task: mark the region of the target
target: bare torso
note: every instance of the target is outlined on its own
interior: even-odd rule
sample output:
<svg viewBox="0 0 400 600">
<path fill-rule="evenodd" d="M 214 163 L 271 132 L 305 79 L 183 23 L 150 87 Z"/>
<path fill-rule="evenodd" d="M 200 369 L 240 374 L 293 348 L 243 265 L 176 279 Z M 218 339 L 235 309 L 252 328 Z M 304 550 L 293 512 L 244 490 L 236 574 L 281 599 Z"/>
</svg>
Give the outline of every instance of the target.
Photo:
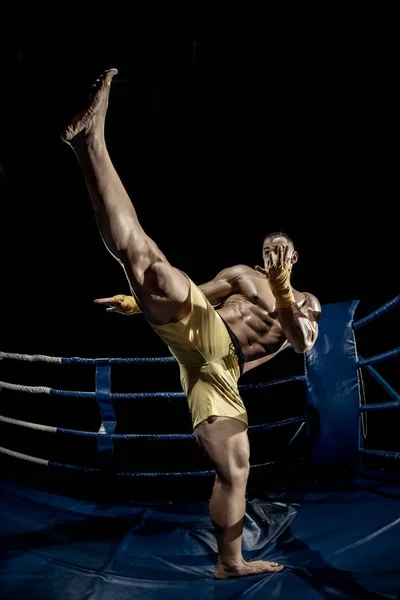
<svg viewBox="0 0 400 600">
<path fill-rule="evenodd" d="M 278 352 L 286 347 L 288 343 L 281 327 L 275 307 L 275 299 L 270 289 L 268 282 L 265 277 L 250 267 L 243 265 L 240 269 L 241 273 L 238 274 L 236 285 L 237 292 L 228 297 L 216 310 L 229 326 L 240 342 L 245 360 L 249 362 L 269 356 L 271 358 Z M 299 308 L 306 302 L 306 295 L 297 291 L 293 290 L 296 301 Z"/>
</svg>

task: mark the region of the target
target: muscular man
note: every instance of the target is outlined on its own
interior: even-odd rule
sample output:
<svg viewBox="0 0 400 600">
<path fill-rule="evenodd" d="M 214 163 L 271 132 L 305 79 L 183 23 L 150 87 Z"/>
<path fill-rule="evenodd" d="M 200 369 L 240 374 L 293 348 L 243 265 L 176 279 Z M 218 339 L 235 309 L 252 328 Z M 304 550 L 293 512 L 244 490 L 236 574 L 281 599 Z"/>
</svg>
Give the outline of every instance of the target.
<svg viewBox="0 0 400 600">
<path fill-rule="evenodd" d="M 245 510 L 245 496 L 249 470 L 249 444 L 247 432 L 247 413 L 239 394 L 237 384 L 240 374 L 268 360 L 290 343 L 296 352 L 303 353 L 312 347 L 316 338 L 320 305 L 315 297 L 293 290 L 290 283 L 291 266 L 298 260 L 292 241 L 283 234 L 268 235 L 264 242 L 264 268 L 253 269 L 244 265 L 228 268 L 207 284 L 199 287 L 184 273 L 170 264 L 157 245 L 143 230 L 133 205 L 112 163 L 106 146 L 104 129 L 111 82 L 118 70 L 112 69 L 105 72 L 96 82 L 94 92 L 86 110 L 76 116 L 61 137 L 71 146 L 82 168 L 100 232 L 106 246 L 123 268 L 136 304 L 156 333 L 165 341 L 180 367 L 181 385 L 187 397 L 196 438 L 215 466 L 216 476 L 209 508 L 218 543 L 218 561 L 213 577 L 221 579 L 283 570 L 283 566 L 267 561 L 245 562 L 242 556 L 242 535 Z"/>
</svg>

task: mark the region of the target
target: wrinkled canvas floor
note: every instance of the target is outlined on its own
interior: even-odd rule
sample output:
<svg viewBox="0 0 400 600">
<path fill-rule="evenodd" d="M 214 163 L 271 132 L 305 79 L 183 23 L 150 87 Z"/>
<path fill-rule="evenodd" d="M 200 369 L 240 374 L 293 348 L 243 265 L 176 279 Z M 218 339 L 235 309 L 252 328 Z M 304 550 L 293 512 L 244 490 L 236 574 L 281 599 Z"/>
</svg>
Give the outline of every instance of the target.
<svg viewBox="0 0 400 600">
<path fill-rule="evenodd" d="M 292 600 L 400 598 L 400 483 L 398 477 L 376 480 L 365 472 L 353 486 L 317 486 L 280 496 L 278 500 L 257 498 L 248 502 L 244 534 L 244 555 L 246 559 L 266 559 L 280 562 L 286 567 L 282 573 L 224 581 L 214 581 L 212 574 L 216 558 L 216 545 L 206 503 L 128 503 L 112 505 L 63 496 L 36 489 L 5 478 L 0 480 L 0 521 L 1 547 L 0 570 L 0 598 L 10 600 L 133 600 L 262 599 L 268 598 Z"/>
</svg>

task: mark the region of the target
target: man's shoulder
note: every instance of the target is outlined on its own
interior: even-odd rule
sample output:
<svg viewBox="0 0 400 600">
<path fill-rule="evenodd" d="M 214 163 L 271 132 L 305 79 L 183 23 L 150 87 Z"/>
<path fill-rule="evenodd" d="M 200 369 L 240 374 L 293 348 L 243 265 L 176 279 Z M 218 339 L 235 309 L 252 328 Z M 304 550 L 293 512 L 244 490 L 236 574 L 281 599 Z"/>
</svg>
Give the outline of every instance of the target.
<svg viewBox="0 0 400 600">
<path fill-rule="evenodd" d="M 259 276 L 259 273 L 253 268 L 247 265 L 243 264 L 238 264 L 228 268 L 232 274 L 237 275 L 246 275 Z"/>
<path fill-rule="evenodd" d="M 321 312 L 321 305 L 317 297 L 314 295 L 308 292 L 301 292 L 301 293 L 304 298 L 304 304 L 312 310 L 316 312 Z"/>
</svg>

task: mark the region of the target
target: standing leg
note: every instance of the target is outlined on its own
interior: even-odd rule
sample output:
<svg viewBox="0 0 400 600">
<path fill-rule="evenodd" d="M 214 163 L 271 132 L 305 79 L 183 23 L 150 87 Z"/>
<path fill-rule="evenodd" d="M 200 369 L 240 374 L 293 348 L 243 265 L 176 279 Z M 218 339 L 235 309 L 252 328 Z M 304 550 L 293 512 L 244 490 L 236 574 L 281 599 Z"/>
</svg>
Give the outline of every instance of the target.
<svg viewBox="0 0 400 600">
<path fill-rule="evenodd" d="M 283 567 L 274 562 L 264 561 L 245 562 L 242 555 L 242 539 L 246 502 L 246 489 L 249 472 L 249 443 L 246 425 L 240 421 L 232 418 L 222 417 L 211 417 L 196 427 L 195 433 L 197 440 L 215 466 L 216 476 L 209 507 L 210 517 L 214 525 L 218 547 L 218 562 L 214 576 L 219 579 L 225 579 L 268 572 L 282 571 Z"/>
<path fill-rule="evenodd" d="M 132 203 L 113 165 L 106 146 L 105 137 L 105 122 L 112 79 L 117 73 L 116 68 L 105 72 L 95 83 L 94 92 L 87 108 L 76 116 L 60 137 L 71 146 L 80 164 L 89 192 L 100 233 L 107 248 L 123 267 L 132 289 L 146 317 L 155 324 L 164 324 L 184 318 L 190 310 L 189 281 L 185 275 L 169 263 L 154 241 L 144 232 Z"/>
</svg>

